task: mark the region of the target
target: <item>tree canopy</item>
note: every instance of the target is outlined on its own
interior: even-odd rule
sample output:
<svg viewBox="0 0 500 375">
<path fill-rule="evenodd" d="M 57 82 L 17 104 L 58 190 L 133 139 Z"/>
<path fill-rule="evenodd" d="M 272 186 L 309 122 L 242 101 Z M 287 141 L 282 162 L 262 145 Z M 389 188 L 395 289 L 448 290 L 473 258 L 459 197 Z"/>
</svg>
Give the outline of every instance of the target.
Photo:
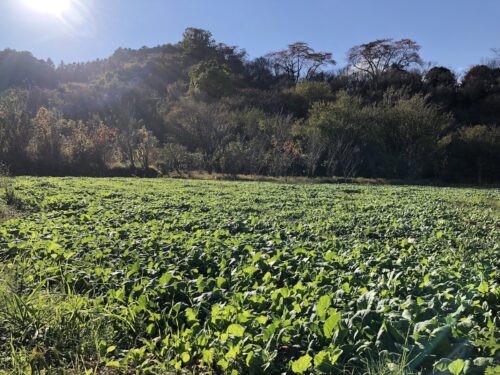
<svg viewBox="0 0 500 375">
<path fill-rule="evenodd" d="M 498 127 L 500 120 L 500 68 L 494 61 L 498 56 L 498 49 L 493 49 L 494 57 L 467 70 L 462 77 L 442 65 L 425 70 L 418 43 L 410 39 L 380 39 L 352 47 L 348 52 L 348 65 L 335 69 L 334 52 L 316 51 L 305 42 L 293 42 L 285 49 L 250 59 L 244 49 L 216 41 L 210 31 L 188 27 L 178 43 L 137 49 L 119 48 L 109 58 L 69 64 L 37 59 L 30 53 L 8 49 L 0 52 L 0 163 L 8 166 L 13 174 L 84 175 L 153 175 L 204 170 L 208 172 L 322 176 L 358 176 L 417 179 L 430 178 L 459 182 L 494 182 L 499 180 Z"/>
</svg>

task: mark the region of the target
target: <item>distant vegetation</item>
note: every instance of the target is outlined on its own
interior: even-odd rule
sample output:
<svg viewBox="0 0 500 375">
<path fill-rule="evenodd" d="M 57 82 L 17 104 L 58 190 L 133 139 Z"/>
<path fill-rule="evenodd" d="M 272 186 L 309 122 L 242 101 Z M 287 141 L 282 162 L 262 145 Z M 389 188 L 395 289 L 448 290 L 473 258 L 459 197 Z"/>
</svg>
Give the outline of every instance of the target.
<svg viewBox="0 0 500 375">
<path fill-rule="evenodd" d="M 212 173 L 312 176 L 374 177 L 412 179 L 428 178 L 456 182 L 488 183 L 500 181 L 500 62 L 498 51 L 482 65 L 473 66 L 461 78 L 445 67 L 425 65 L 419 54 L 420 46 L 413 40 L 381 39 L 351 48 L 348 52 L 348 66 L 332 70 L 339 57 L 329 52 L 315 51 L 304 42 L 296 42 L 282 50 L 251 60 L 242 49 L 215 42 L 208 31 L 188 28 L 179 43 L 135 50 L 120 48 L 110 58 L 85 63 L 61 64 L 36 59 L 28 52 L 19 52 L 9 49 L 0 52 L 0 160 L 7 164 L 13 174 L 58 175 L 143 175 L 200 170 Z"/>
</svg>

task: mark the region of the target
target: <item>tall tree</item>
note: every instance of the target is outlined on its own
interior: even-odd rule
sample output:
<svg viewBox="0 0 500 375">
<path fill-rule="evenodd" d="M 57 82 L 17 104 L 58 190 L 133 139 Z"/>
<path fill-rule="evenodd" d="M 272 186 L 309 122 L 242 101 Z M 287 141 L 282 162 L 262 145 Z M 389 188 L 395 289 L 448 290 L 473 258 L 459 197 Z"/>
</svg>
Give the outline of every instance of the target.
<svg viewBox="0 0 500 375">
<path fill-rule="evenodd" d="M 420 46 L 414 41 L 410 39 L 403 39 L 395 41 L 388 38 L 386 39 L 379 39 L 368 43 L 355 46 L 350 49 L 347 56 L 349 63 L 355 72 L 361 72 L 369 76 L 373 84 L 376 86 L 381 75 L 386 72 L 392 67 L 400 69 L 406 69 L 414 65 L 421 65 L 423 62 L 419 54 Z"/>
<path fill-rule="evenodd" d="M 492 48 L 491 50 L 493 54 L 493 56 L 489 61 L 488 65 L 493 68 L 500 68 L 500 48 Z"/>
<path fill-rule="evenodd" d="M 230 76 L 230 72 L 226 65 L 218 65 L 215 61 L 211 60 L 212 61 L 204 61 L 192 67 L 189 73 L 190 81 L 190 88 L 192 92 L 200 92 L 208 97 L 208 99 L 219 99 L 222 97 L 231 95 L 235 89 Z"/>
<path fill-rule="evenodd" d="M 457 82 L 455 74 L 447 68 L 443 67 L 433 67 L 426 73 L 425 78 L 425 83 L 429 86 L 433 88 L 442 87 L 448 87 L 452 88 L 456 86 Z"/>
<path fill-rule="evenodd" d="M 26 172 L 26 164 L 27 160 L 26 149 L 29 143 L 32 132 L 30 118 L 27 108 L 28 95 L 28 91 L 8 90 L 3 93 L 0 97 L 0 156 L 3 162 L 7 164 L 12 170 Z"/>
<path fill-rule="evenodd" d="M 231 128 L 232 124 L 228 121 L 227 112 L 223 105 L 216 103 L 210 105 L 203 102 L 198 102 L 189 97 L 180 101 L 166 114 L 165 119 L 166 125 L 170 130 L 175 140 L 179 143 L 183 144 L 192 151 L 200 152 L 202 156 L 205 169 L 210 173 L 218 169 L 219 159 L 222 152 L 231 139 Z"/>
<path fill-rule="evenodd" d="M 332 53 L 328 52 L 320 52 L 314 51 L 306 42 L 295 42 L 297 43 L 290 44 L 287 49 L 268 54 L 267 57 L 271 62 L 277 74 L 286 76 L 290 81 L 296 83 L 302 78 L 311 79 L 321 68 L 336 64 L 332 57 Z"/>
<path fill-rule="evenodd" d="M 182 41 L 179 44 L 185 55 L 197 61 L 208 59 L 213 57 L 216 48 L 215 41 L 212 35 L 209 31 L 197 28 L 190 27 L 185 30 Z"/>
</svg>

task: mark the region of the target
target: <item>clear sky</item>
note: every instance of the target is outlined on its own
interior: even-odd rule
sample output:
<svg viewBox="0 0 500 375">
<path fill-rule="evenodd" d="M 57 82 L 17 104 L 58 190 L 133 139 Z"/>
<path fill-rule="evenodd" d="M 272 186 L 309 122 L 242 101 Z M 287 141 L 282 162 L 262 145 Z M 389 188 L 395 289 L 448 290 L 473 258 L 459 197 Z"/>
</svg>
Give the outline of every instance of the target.
<svg viewBox="0 0 500 375">
<path fill-rule="evenodd" d="M 412 38 L 422 46 L 421 54 L 425 60 L 456 69 L 462 70 L 490 56 L 490 47 L 500 47 L 500 0 L 266 0 L 0 0 L 0 49 L 9 48 L 31 51 L 36 57 L 45 59 L 51 57 L 56 64 L 62 60 L 66 62 L 83 61 L 107 57 L 119 47 L 137 48 L 143 46 L 152 46 L 179 41 L 185 28 L 191 26 L 210 30 L 217 41 L 245 48 L 251 57 L 257 57 L 271 51 L 281 49 L 293 41 L 307 41 L 314 49 L 332 51 L 340 66 L 344 65 L 346 52 L 351 46 L 379 38 Z M 54 9 L 42 11 L 48 2 Z M 64 10 L 65 2 L 73 2 Z"/>
</svg>

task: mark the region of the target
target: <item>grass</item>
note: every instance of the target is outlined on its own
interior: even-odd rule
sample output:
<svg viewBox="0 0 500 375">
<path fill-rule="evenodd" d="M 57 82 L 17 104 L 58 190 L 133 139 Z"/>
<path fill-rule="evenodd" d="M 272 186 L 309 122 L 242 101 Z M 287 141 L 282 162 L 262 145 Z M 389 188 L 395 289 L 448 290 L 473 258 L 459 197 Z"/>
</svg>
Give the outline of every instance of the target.
<svg viewBox="0 0 500 375">
<path fill-rule="evenodd" d="M 16 217 L 16 212 L 9 207 L 5 204 L 0 201 L 0 223 L 12 219 Z"/>
<path fill-rule="evenodd" d="M 0 223 L 15 218 L 17 215 L 17 213 L 13 206 L 14 191 L 12 185 L 12 179 L 2 174 L 0 170 Z"/>
<path fill-rule="evenodd" d="M 226 181 L 267 182 L 293 184 L 337 184 L 376 185 L 399 186 L 426 186 L 467 188 L 488 189 L 499 189 L 498 184 L 491 184 L 475 185 L 460 183 L 447 183 L 443 181 L 432 179 L 422 179 L 416 180 L 381 178 L 353 177 L 338 177 L 334 176 L 328 177 L 285 176 L 274 176 L 251 174 L 239 174 L 209 173 L 205 171 L 188 171 L 184 173 L 171 172 L 162 177 L 169 178 L 191 180 Z"/>
<path fill-rule="evenodd" d="M 26 264 L 17 264 L 15 268 L 7 266 L 2 266 L 0 282 L 0 321 L 1 325 L 0 333 L 10 346 L 10 361 L 0 362 L 10 370 L 2 372 L 0 367 L 0 374 L 8 374 L 50 373 L 60 371 L 60 364 L 65 362 L 65 370 L 67 374 L 101 373 L 98 369 L 106 344 L 114 339 L 114 333 L 109 330 L 109 320 L 108 315 L 97 302 L 83 296 L 75 294 L 69 290 L 59 292 L 48 287 L 50 280 L 38 281 L 36 288 L 26 285 L 23 280 L 28 279 Z"/>
</svg>

